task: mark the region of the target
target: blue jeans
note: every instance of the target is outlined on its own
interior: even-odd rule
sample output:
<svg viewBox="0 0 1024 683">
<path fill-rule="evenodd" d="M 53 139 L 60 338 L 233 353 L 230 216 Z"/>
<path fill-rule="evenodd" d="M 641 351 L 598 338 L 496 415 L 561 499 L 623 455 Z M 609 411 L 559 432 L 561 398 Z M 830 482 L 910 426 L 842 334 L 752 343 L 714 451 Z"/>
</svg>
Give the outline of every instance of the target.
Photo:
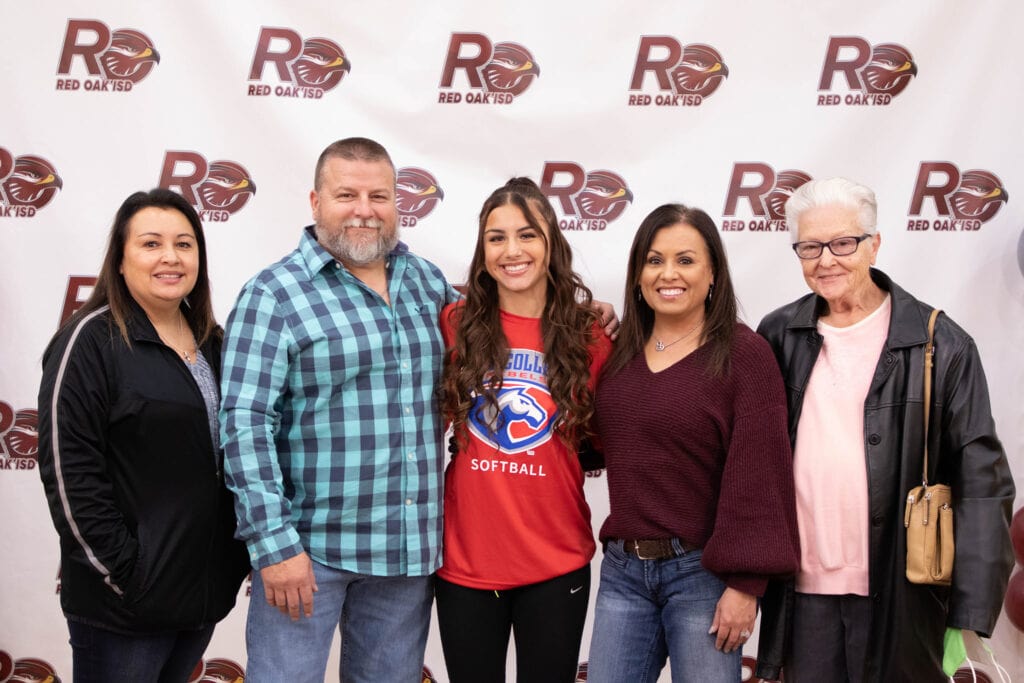
<svg viewBox="0 0 1024 683">
<path fill-rule="evenodd" d="M 76 683 L 110 683 L 114 681 L 131 681 L 135 683 L 185 683 L 199 662 L 215 630 L 213 623 L 198 630 L 187 630 L 150 635 L 125 635 L 73 620 L 67 620 L 73 654 L 73 678 Z"/>
<path fill-rule="evenodd" d="M 312 618 L 301 616 L 296 623 L 267 602 L 260 573 L 254 570 L 246 633 L 248 657 L 246 683 L 322 683 L 325 679 L 327 660 L 336 627 L 342 633 L 340 679 L 346 683 L 378 683 L 382 681 L 420 683 L 433 597 L 433 577 L 377 577 L 333 569 L 312 561 L 318 589 L 314 596 Z"/>
<path fill-rule="evenodd" d="M 728 654 L 714 648 L 716 637 L 708 633 L 725 584 L 701 566 L 701 550 L 686 552 L 678 557 L 662 560 L 642 560 L 623 551 L 621 541 L 610 541 L 605 548 L 595 612 L 595 622 L 589 660 L 588 683 L 654 683 L 668 658 L 673 682 L 736 683 L 741 680 L 742 654 L 740 648 Z"/>
</svg>

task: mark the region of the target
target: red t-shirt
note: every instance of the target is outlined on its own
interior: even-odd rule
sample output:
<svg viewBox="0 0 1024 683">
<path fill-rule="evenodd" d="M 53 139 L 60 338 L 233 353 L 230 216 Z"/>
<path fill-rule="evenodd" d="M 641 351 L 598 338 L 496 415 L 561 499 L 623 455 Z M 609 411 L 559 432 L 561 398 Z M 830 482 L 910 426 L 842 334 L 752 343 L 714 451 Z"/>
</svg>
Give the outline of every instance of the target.
<svg viewBox="0 0 1024 683">
<path fill-rule="evenodd" d="M 468 443 L 448 464 L 445 481 L 444 540 L 443 566 L 437 573 L 442 579 L 467 587 L 490 590 L 502 590 L 544 581 L 584 567 L 592 558 L 596 548 L 583 489 L 584 476 L 576 452 L 570 452 L 553 429 L 558 413 L 547 388 L 540 319 L 523 317 L 501 312 L 501 324 L 511 350 L 498 397 L 502 418 L 493 432 L 471 413 L 467 423 Z M 593 389 L 599 372 L 610 352 L 611 343 L 600 330 L 596 330 L 588 385 Z M 453 346 L 455 331 L 450 320 L 453 304 L 443 311 L 441 327 L 447 347 Z"/>
</svg>

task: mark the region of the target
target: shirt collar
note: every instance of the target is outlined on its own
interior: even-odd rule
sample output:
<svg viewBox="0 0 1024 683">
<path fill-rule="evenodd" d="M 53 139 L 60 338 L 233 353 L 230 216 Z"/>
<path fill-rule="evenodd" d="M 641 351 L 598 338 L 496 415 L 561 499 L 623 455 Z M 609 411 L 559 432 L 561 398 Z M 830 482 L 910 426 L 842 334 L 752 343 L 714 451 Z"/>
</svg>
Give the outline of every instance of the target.
<svg viewBox="0 0 1024 683">
<path fill-rule="evenodd" d="M 899 348 L 923 344 L 927 339 L 927 313 L 919 306 L 914 298 L 895 283 L 883 272 L 875 268 L 870 268 L 870 275 L 874 283 L 891 296 L 890 324 L 887 336 L 887 343 L 890 348 Z M 818 296 L 812 295 L 805 298 L 799 305 L 787 327 L 791 329 L 815 329 L 818 317 L 825 308 L 825 301 Z"/>
</svg>

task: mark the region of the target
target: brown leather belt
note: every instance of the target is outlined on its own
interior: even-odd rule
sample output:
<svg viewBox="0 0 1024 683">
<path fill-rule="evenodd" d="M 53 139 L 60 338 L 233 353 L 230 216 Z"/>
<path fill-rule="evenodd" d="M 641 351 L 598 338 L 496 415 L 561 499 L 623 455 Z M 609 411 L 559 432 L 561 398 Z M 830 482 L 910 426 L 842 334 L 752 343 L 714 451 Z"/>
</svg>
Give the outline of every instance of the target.
<svg viewBox="0 0 1024 683">
<path fill-rule="evenodd" d="M 673 539 L 654 539 L 650 540 L 630 539 L 622 539 L 623 548 L 625 552 L 644 560 L 657 560 L 673 558 L 699 549 L 699 547 L 690 544 L 677 538 L 678 547 L 682 548 L 681 552 L 676 550 L 677 546 L 673 545 Z"/>
</svg>

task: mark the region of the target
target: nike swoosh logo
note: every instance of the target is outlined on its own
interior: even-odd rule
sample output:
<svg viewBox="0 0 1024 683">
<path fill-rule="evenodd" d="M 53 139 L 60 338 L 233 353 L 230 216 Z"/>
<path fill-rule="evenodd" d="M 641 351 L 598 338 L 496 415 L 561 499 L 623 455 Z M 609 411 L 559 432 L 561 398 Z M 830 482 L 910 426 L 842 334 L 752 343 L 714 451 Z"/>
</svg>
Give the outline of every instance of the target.
<svg viewBox="0 0 1024 683">
<path fill-rule="evenodd" d="M 570 589 L 570 594 L 575 594 L 580 591 L 584 587 L 580 586 L 575 588 Z"/>
</svg>

